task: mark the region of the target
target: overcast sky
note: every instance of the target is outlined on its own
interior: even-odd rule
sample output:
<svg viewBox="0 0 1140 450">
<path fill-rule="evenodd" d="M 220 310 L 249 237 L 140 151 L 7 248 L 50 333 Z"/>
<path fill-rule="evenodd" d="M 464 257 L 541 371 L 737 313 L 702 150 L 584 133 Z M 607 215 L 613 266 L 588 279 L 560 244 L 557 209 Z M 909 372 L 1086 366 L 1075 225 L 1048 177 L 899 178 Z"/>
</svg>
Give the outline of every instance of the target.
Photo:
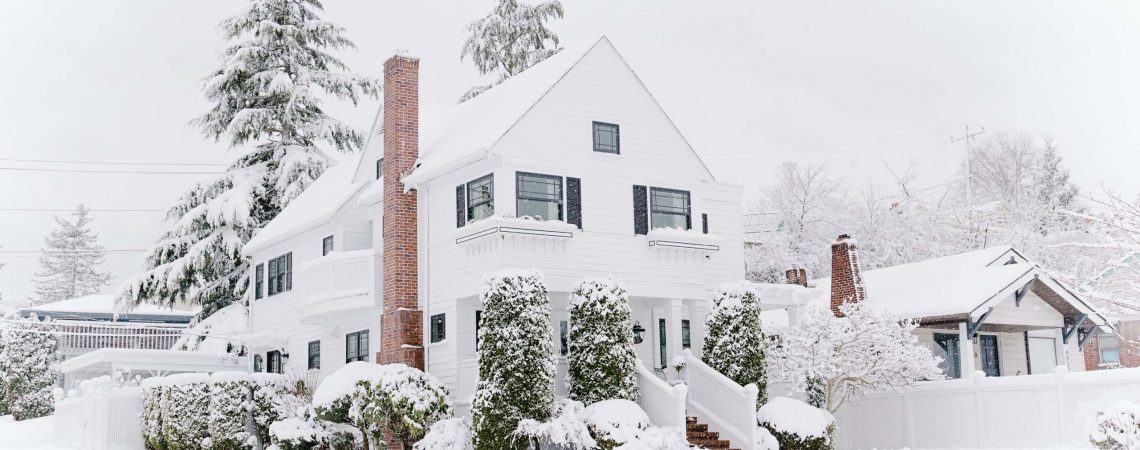
<svg viewBox="0 0 1140 450">
<path fill-rule="evenodd" d="M 1140 190 L 1136 169 L 1140 159 L 1140 9 L 1131 1 L 760 1 L 720 2 L 608 0 L 564 0 L 566 17 L 552 26 L 567 45 L 608 35 L 718 177 L 758 190 L 781 160 L 827 161 L 856 180 L 886 177 L 885 163 L 901 170 L 913 162 L 922 186 L 948 182 L 953 177 L 965 150 L 948 140 L 965 125 L 1053 136 L 1075 179 L 1087 191 L 1098 192 L 1102 184 L 1131 194 Z M 215 67 L 223 44 L 215 24 L 242 9 L 237 1 L 34 1 L 8 1 L 0 18 L 0 159 L 189 163 L 226 163 L 236 152 L 204 139 L 185 123 L 208 108 L 200 92 L 201 78 Z M 11 208 L 68 209 L 82 202 L 95 209 L 164 209 L 193 183 L 211 179 L 211 175 L 77 173 L 4 170 L 10 168 L 216 172 L 219 166 L 114 166 L 0 161 L 0 276 L 0 294 L 8 303 L 30 295 L 38 254 L 15 252 L 40 249 L 54 212 L 2 210 Z M 421 57 L 421 97 L 424 104 L 449 104 L 480 79 L 471 64 L 459 61 L 464 25 L 488 12 L 493 1 L 327 1 L 325 18 L 345 26 L 359 51 L 341 55 L 354 70 L 378 78 L 382 61 L 399 48 Z M 160 235 L 161 212 L 97 212 L 95 226 L 108 250 L 144 250 Z M 333 114 L 364 128 L 379 108 L 377 100 L 358 105 L 328 105 Z M 141 269 L 141 253 L 109 254 L 105 266 L 118 280 Z"/>
</svg>

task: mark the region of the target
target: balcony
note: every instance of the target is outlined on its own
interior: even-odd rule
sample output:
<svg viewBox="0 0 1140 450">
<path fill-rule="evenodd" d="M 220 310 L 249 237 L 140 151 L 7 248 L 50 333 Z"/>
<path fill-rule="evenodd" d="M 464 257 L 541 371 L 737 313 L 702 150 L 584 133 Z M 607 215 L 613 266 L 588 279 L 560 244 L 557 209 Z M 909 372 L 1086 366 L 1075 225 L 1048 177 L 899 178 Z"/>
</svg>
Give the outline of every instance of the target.
<svg viewBox="0 0 1140 450">
<path fill-rule="evenodd" d="M 307 261 L 301 265 L 299 285 L 302 287 L 304 296 L 301 308 L 302 324 L 317 324 L 328 323 L 330 319 L 367 311 L 380 305 L 380 290 L 382 263 L 382 254 L 379 250 L 365 249 L 345 252 L 335 252 L 325 256 Z"/>
</svg>

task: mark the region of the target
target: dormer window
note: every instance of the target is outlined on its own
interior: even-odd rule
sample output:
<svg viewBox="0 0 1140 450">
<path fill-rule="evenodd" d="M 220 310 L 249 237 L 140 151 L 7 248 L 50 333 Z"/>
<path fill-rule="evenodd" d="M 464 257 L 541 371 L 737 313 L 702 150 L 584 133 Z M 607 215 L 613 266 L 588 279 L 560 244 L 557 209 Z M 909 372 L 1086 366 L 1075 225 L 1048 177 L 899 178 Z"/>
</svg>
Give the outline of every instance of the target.
<svg viewBox="0 0 1140 450">
<path fill-rule="evenodd" d="M 381 158 L 376 160 L 375 165 L 375 175 L 378 180 L 382 178 L 383 174 L 383 158 Z"/>
<path fill-rule="evenodd" d="M 598 152 L 620 154 L 620 138 L 619 125 L 594 121 L 596 122 L 593 122 L 593 151 Z"/>
</svg>

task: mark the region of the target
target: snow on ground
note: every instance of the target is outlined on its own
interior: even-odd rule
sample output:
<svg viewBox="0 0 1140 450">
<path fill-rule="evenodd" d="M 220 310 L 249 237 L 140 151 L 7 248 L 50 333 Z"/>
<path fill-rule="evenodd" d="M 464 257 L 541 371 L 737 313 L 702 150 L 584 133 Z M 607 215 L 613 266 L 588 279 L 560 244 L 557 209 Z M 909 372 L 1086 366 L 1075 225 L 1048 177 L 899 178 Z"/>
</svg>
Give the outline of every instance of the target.
<svg viewBox="0 0 1140 450">
<path fill-rule="evenodd" d="M 64 447 L 55 443 L 54 437 L 55 433 L 53 420 L 53 416 L 17 422 L 12 420 L 11 416 L 1 416 L 0 421 L 0 450 L 75 450 L 68 447 Z"/>
</svg>

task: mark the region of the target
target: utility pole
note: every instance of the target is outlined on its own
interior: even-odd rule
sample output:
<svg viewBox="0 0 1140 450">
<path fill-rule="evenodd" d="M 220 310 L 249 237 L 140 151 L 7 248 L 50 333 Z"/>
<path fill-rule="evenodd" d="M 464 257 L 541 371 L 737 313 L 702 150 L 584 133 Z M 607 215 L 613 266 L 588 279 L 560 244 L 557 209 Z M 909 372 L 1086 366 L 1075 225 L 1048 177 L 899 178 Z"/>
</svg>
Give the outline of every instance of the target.
<svg viewBox="0 0 1140 450">
<path fill-rule="evenodd" d="M 951 143 L 955 143 L 960 141 L 964 141 L 966 150 L 965 158 L 966 166 L 966 201 L 968 210 L 968 214 L 972 214 L 972 196 L 971 181 L 972 177 L 971 168 L 971 149 L 970 142 L 974 137 L 985 133 L 984 127 L 979 131 L 971 133 L 969 125 L 965 125 L 964 135 L 960 137 L 951 137 Z"/>
</svg>

